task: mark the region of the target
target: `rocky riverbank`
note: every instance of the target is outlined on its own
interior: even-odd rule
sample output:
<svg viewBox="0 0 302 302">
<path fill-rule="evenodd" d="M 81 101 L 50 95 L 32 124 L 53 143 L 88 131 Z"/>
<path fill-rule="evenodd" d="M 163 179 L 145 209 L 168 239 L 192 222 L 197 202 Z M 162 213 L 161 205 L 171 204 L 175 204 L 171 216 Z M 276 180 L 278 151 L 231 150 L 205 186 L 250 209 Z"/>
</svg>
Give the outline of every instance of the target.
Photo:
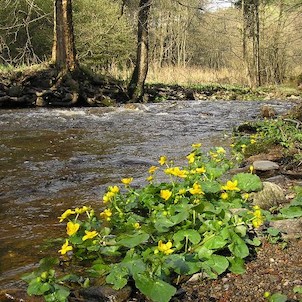
<svg viewBox="0 0 302 302">
<path fill-rule="evenodd" d="M 38 69 L 39 70 L 28 69 L 21 71 L 8 72 L 0 74 L 0 108 L 49 107 L 101 106 L 110 106 L 128 102 L 129 98 L 127 94 L 126 83 L 109 77 L 96 75 L 82 68 L 74 78 L 68 74 L 64 75 L 50 66 L 46 66 Z M 293 88 L 282 91 L 274 88 L 269 88 L 253 90 L 246 87 L 219 85 L 202 85 L 189 87 L 185 87 L 177 85 L 147 84 L 143 101 L 146 102 L 158 102 L 166 100 L 274 100 L 278 99 L 287 100 L 302 100 L 302 91 Z"/>
</svg>

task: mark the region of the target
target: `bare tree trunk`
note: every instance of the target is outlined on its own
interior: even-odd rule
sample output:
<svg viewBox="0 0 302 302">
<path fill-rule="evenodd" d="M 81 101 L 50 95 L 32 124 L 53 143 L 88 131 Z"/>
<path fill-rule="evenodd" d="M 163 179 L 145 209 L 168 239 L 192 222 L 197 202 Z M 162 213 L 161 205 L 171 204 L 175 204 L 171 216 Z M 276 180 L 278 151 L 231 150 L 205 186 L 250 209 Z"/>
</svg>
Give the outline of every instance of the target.
<svg viewBox="0 0 302 302">
<path fill-rule="evenodd" d="M 149 62 L 148 61 L 149 40 L 148 23 L 150 9 L 152 0 L 140 0 L 139 6 L 138 21 L 138 31 L 137 52 L 136 65 L 132 75 L 132 77 L 128 87 L 128 94 L 131 101 L 141 101 L 144 94 L 144 88 L 145 82 L 147 75 Z"/>
<path fill-rule="evenodd" d="M 62 69 L 67 71 L 72 72 L 78 69 L 78 62 L 76 57 L 76 53 L 74 41 L 74 34 L 72 18 L 72 0 L 54 0 L 54 36 L 52 56 L 52 62 L 56 65 L 58 69 Z"/>
</svg>

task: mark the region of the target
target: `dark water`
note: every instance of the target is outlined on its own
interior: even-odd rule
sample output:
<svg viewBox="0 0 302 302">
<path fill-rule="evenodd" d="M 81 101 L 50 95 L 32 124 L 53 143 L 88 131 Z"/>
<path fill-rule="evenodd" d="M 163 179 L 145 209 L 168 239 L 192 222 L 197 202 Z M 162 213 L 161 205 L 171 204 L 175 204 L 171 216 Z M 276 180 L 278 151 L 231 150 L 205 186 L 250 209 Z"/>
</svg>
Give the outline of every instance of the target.
<svg viewBox="0 0 302 302">
<path fill-rule="evenodd" d="M 191 149 L 191 144 L 201 142 L 206 148 L 229 144 L 224 135 L 241 122 L 257 118 L 263 103 L 257 102 L 191 101 L 193 102 L 169 102 L 162 104 L 137 105 L 132 108 L 119 107 L 113 108 L 45 109 L 0 110 L 0 220 L 1 224 L 0 241 L 0 289 L 22 286 L 18 278 L 25 272 L 31 269 L 44 254 L 44 239 L 57 237 L 65 232 L 64 227 L 58 223 L 57 217 L 68 208 L 77 206 L 90 205 L 96 208 L 100 206 L 103 193 L 108 185 L 119 184 L 121 178 L 130 176 L 135 178 L 134 184 L 139 185 L 143 184 L 149 167 L 156 163 L 161 155 L 166 155 L 170 159 L 181 162 Z M 272 105 L 279 113 L 289 108 L 291 104 L 273 101 Z"/>
</svg>

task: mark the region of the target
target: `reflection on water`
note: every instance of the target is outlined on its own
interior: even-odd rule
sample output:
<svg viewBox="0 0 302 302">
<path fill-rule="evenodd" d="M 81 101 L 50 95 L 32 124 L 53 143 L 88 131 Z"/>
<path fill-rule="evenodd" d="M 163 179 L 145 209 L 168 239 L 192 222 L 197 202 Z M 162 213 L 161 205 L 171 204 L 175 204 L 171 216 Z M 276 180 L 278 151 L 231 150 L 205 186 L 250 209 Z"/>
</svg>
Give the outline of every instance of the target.
<svg viewBox="0 0 302 302">
<path fill-rule="evenodd" d="M 152 165 L 156 164 L 159 157 L 165 155 L 172 160 L 183 162 L 186 154 L 190 151 L 192 143 L 201 142 L 206 148 L 226 144 L 223 133 L 243 121 L 254 119 L 258 117 L 262 103 L 252 102 L 193 101 L 191 102 L 167 102 L 163 104 L 138 105 L 132 108 L 123 107 L 113 108 L 45 109 L 0 110 L 0 168 L 0 219 L 1 223 L 0 242 L 0 288 L 20 286 L 17 278 L 32 267 L 43 255 L 44 238 L 57 237 L 65 232 L 57 218 L 66 208 L 87 205 L 99 208 L 102 194 L 107 186 L 114 183 L 118 184 L 121 178 L 131 176 L 135 179 L 134 185 L 144 184 L 147 169 Z M 290 107 L 290 104 L 274 102 L 273 106 L 280 112 Z"/>
</svg>

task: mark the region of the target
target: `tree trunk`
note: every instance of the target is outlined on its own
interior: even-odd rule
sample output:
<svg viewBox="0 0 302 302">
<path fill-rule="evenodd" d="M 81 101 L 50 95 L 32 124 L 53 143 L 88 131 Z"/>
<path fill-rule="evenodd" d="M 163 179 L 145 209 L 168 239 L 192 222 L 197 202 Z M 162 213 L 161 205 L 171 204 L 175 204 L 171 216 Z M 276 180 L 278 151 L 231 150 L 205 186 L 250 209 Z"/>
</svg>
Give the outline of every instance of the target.
<svg viewBox="0 0 302 302">
<path fill-rule="evenodd" d="M 144 93 L 144 89 L 145 81 L 147 76 L 148 68 L 148 62 L 149 39 L 148 24 L 149 14 L 152 0 L 140 0 L 139 6 L 138 21 L 138 31 L 137 52 L 136 65 L 133 72 L 131 80 L 128 87 L 128 93 L 130 101 L 134 102 L 142 100 Z"/>
<path fill-rule="evenodd" d="M 67 72 L 75 72 L 78 68 L 78 62 L 76 57 L 76 53 L 74 39 L 74 34 L 72 18 L 72 0 L 54 0 L 54 37 L 52 55 L 52 60 L 56 67 Z"/>
</svg>

